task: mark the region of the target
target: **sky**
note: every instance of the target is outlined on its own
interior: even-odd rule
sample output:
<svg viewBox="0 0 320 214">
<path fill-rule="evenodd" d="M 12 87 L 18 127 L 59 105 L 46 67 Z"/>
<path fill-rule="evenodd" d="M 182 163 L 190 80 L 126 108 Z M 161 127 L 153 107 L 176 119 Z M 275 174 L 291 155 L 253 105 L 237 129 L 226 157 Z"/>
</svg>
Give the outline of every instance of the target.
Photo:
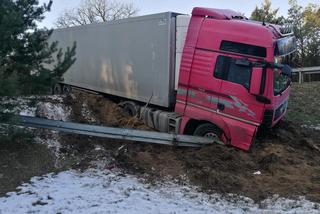
<svg viewBox="0 0 320 214">
<path fill-rule="evenodd" d="M 186 14 L 190 14 L 193 7 L 204 7 L 226 9 L 231 9 L 240 12 L 244 13 L 249 18 L 251 13 L 254 9 L 256 5 L 260 5 L 263 0 L 251 0 L 247 1 L 241 0 L 182 0 L 178 1 L 172 0 L 121 0 L 124 2 L 132 2 L 139 10 L 138 15 L 144 15 L 149 14 L 169 11 L 182 13 Z M 46 19 L 39 25 L 42 27 L 46 27 L 50 28 L 55 26 L 53 25 L 61 13 L 62 14 L 64 10 L 71 9 L 78 6 L 81 2 L 81 0 L 53 0 L 53 4 L 50 12 L 46 14 Z M 271 0 L 273 8 L 279 8 L 279 15 L 287 16 L 288 4 L 288 0 Z M 319 3 L 320 0 L 298 0 L 299 5 L 305 6 L 309 3 Z M 49 0 L 40 0 L 41 3 L 49 2 Z"/>
</svg>

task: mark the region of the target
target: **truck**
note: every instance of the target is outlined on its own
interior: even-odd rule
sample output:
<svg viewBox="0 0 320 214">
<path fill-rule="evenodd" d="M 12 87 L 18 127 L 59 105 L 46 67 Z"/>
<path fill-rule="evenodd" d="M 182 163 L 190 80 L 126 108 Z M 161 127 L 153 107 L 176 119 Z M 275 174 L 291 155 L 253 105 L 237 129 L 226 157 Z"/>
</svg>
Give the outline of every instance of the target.
<svg viewBox="0 0 320 214">
<path fill-rule="evenodd" d="M 249 150 L 259 129 L 274 127 L 284 116 L 287 108 L 291 82 L 291 69 L 286 63 L 296 48 L 296 40 L 290 27 L 249 20 L 239 13 L 228 9 L 218 9 L 195 7 L 191 16 L 172 12 L 168 12 L 124 19 L 120 20 L 54 30 L 50 40 L 59 42 L 60 47 L 64 48 L 76 42 L 76 61 L 64 75 L 62 82 L 54 86 L 54 93 L 68 93 L 72 87 L 86 89 L 118 98 L 121 106 L 132 115 L 136 115 L 148 125 L 161 132 L 208 137 L 217 142 L 234 146 L 243 150 Z"/>
</svg>

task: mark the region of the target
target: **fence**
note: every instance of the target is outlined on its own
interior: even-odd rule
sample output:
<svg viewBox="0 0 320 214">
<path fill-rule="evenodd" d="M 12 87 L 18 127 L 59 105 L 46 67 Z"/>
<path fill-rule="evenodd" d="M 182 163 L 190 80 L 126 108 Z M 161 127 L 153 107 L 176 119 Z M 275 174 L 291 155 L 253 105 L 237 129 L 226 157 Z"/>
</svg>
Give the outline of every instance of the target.
<svg viewBox="0 0 320 214">
<path fill-rule="evenodd" d="M 303 83 L 305 81 L 305 77 L 307 74 L 308 79 L 306 79 L 310 82 L 311 81 L 319 81 L 320 79 L 320 66 L 316 67 L 311 67 L 297 68 L 293 69 L 293 77 L 297 76 L 298 74 L 298 80 L 299 84 Z"/>
</svg>

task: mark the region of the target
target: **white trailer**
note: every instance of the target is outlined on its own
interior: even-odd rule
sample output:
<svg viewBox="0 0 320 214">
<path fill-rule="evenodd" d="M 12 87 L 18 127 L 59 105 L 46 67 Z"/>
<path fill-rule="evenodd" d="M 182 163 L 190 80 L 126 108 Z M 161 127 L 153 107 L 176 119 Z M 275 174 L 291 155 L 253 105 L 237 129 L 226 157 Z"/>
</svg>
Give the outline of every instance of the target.
<svg viewBox="0 0 320 214">
<path fill-rule="evenodd" d="M 177 87 L 180 62 L 190 17 L 185 15 L 180 15 L 176 13 L 168 12 L 157 14 L 137 17 L 97 24 L 91 24 L 87 25 L 54 30 L 50 41 L 58 41 L 61 48 L 65 48 L 72 45 L 75 40 L 76 44 L 76 61 L 66 73 L 64 76 L 64 84 L 91 90 L 145 103 L 150 101 L 150 104 L 168 108 L 173 107 L 175 103 L 175 91 Z"/>
</svg>

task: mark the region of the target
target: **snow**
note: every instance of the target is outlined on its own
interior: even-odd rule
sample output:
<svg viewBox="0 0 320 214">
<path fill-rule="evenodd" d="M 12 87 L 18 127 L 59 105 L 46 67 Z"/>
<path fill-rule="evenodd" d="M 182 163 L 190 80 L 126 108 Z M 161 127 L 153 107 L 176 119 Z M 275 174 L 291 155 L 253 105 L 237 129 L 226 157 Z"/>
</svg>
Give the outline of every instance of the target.
<svg viewBox="0 0 320 214">
<path fill-rule="evenodd" d="M 158 184 L 155 186 L 150 186 L 133 176 L 125 175 L 118 171 L 91 169 L 84 172 L 70 170 L 56 174 L 51 173 L 42 177 L 34 177 L 29 184 L 24 184 L 18 188 L 18 192 L 8 193 L 8 197 L 4 197 L 0 198 L 0 213 L 134 213 L 207 213 L 307 213 L 320 213 L 319 205 L 308 201 L 302 198 L 298 201 L 285 199 L 277 197 L 263 201 L 260 205 L 254 203 L 251 199 L 242 197 L 236 197 L 233 199 L 226 199 L 218 194 L 209 195 L 197 192 L 195 188 L 187 185 L 182 186 L 172 183 Z"/>
<path fill-rule="evenodd" d="M 37 96 L 21 97 L 12 97 L 10 98 L 6 97 L 2 97 L 1 100 L 0 112 L 5 113 L 9 113 L 18 114 L 24 116 L 38 116 L 45 117 L 49 119 L 53 119 L 66 121 L 69 116 L 71 112 L 70 107 L 66 107 L 63 103 L 63 97 L 61 96 L 51 95 L 53 96 L 41 96 L 35 97 Z"/>
<path fill-rule="evenodd" d="M 71 113 L 71 109 L 70 107 L 66 107 L 63 103 L 54 103 L 46 102 L 42 102 L 38 104 L 36 110 L 36 116 L 40 117 L 44 117 L 48 119 L 56 120 L 67 121 Z"/>
<path fill-rule="evenodd" d="M 36 108 L 28 108 L 20 110 L 19 115 L 24 116 L 35 116 L 35 113 L 34 113 L 36 110 Z"/>
<path fill-rule="evenodd" d="M 86 121 L 91 122 L 96 122 L 96 120 L 92 115 L 91 111 L 89 110 L 88 105 L 86 102 L 84 102 L 81 107 L 81 113 L 83 117 L 84 117 Z"/>
<path fill-rule="evenodd" d="M 45 145 L 53 154 L 55 158 L 55 162 L 54 166 L 57 168 L 59 168 L 61 167 L 61 163 L 65 160 L 65 156 L 60 151 L 60 150 L 62 147 L 60 141 L 60 136 L 58 132 L 50 130 L 51 131 L 47 131 L 47 134 L 44 139 L 43 135 L 42 137 L 35 137 L 35 143 L 37 143 Z"/>
<path fill-rule="evenodd" d="M 1 101 L 1 107 L 4 106 L 6 106 L 5 110 L 0 108 L 2 113 L 10 113 L 19 114 L 25 116 L 33 116 L 35 115 L 36 107 L 32 106 L 30 106 L 29 101 L 28 99 L 20 97 L 16 98 L 2 98 Z"/>
<path fill-rule="evenodd" d="M 308 128 L 313 129 L 319 131 L 320 131 L 320 124 L 316 125 L 302 125 L 303 128 Z"/>
<path fill-rule="evenodd" d="M 316 130 L 320 131 L 320 124 L 316 125 L 318 126 L 312 126 L 310 127 Z"/>
<path fill-rule="evenodd" d="M 256 175 L 261 175 L 262 174 L 261 171 L 257 171 L 252 174 Z"/>
</svg>

